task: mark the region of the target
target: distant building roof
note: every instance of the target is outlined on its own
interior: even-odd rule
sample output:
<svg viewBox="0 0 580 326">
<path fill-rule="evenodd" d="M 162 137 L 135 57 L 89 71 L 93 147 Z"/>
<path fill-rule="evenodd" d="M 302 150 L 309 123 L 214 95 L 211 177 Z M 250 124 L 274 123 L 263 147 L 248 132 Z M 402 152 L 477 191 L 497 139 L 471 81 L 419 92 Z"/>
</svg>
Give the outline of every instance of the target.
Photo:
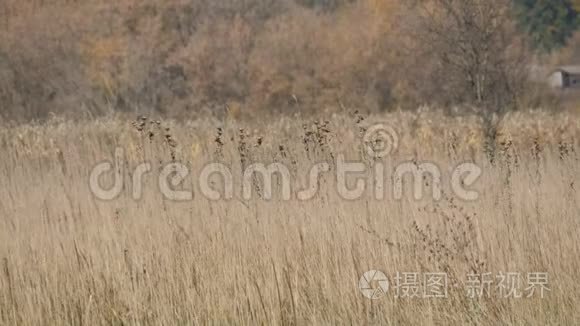
<svg viewBox="0 0 580 326">
<path fill-rule="evenodd" d="M 578 66 L 568 65 L 570 66 L 561 66 L 556 68 L 553 72 L 564 72 L 570 74 L 580 74 L 580 65 Z"/>
</svg>

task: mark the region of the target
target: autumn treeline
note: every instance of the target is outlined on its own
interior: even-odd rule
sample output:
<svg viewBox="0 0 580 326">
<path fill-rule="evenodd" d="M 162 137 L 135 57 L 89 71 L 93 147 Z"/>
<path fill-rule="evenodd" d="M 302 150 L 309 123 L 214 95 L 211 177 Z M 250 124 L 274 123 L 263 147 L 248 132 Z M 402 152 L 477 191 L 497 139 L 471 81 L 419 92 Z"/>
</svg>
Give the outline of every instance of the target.
<svg viewBox="0 0 580 326">
<path fill-rule="evenodd" d="M 373 111 L 415 107 L 424 104 L 437 104 L 447 107 L 469 104 L 494 112 L 538 103 L 537 92 L 530 92 L 525 72 L 532 57 L 529 39 L 514 17 L 520 14 L 509 0 L 476 1 L 444 0 L 403 1 L 395 0 L 167 0 L 79 1 L 69 0 L 5 0 L 0 5 L 0 118 L 21 120 L 42 119 L 55 114 L 66 114 L 94 116 L 113 111 L 156 113 L 172 116 L 205 113 L 238 116 L 267 112 L 286 113 L 352 109 Z"/>
</svg>

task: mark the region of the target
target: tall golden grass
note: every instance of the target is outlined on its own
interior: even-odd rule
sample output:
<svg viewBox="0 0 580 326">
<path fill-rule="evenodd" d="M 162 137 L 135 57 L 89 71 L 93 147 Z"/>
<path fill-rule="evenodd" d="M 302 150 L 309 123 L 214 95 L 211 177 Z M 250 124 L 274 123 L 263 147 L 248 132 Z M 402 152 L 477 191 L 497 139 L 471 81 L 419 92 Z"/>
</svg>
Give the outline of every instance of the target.
<svg viewBox="0 0 580 326">
<path fill-rule="evenodd" d="M 253 123 L 208 120 L 178 121 L 131 120 L 118 116 L 88 122 L 54 120 L 42 125 L 9 126 L 0 130 L 0 260 L 0 325 L 155 325 L 226 324 L 301 325 L 305 324 L 522 325 L 572 325 L 580 323 L 579 242 L 580 122 L 574 117 L 536 113 L 513 114 L 502 121 L 493 147 L 486 144 L 480 124 L 475 117 L 450 118 L 430 111 L 370 116 L 339 114 L 321 120 L 317 127 L 311 120 L 299 118 Z M 360 158 L 360 133 L 375 120 L 389 123 L 399 131 L 400 148 L 388 158 L 389 162 L 430 161 L 447 170 L 464 161 L 475 161 L 485 172 L 476 185 L 481 197 L 475 202 L 463 202 L 447 191 L 442 201 L 414 200 L 409 192 L 404 200 L 373 200 L 371 195 L 356 201 L 342 200 L 332 188 L 330 178 L 321 180 L 321 192 L 310 202 L 253 199 L 210 202 L 198 193 L 194 173 L 183 187 L 195 190 L 195 199 L 187 202 L 164 201 L 152 176 L 146 178 L 144 197 L 137 202 L 131 198 L 129 172 L 143 160 L 152 163 L 154 171 L 173 160 L 185 163 L 195 171 L 208 162 L 223 161 L 239 175 L 242 162 L 281 162 L 291 167 L 293 174 L 304 175 L 314 162 L 327 161 L 340 153 L 352 160 Z M 358 280 L 365 271 L 377 269 L 386 273 L 394 286 L 396 272 L 446 272 L 449 278 L 449 294 L 447 299 L 395 298 L 393 288 L 382 300 L 367 300 L 358 290 Z M 465 292 L 468 273 L 548 272 L 550 290 L 544 298 L 500 299 L 492 288 L 492 298 L 468 299 Z M 88 184 L 90 169 L 102 160 L 111 160 L 116 147 L 125 149 L 126 189 L 116 201 L 98 201 L 90 192 Z M 326 123 L 328 132 L 318 131 Z"/>
</svg>

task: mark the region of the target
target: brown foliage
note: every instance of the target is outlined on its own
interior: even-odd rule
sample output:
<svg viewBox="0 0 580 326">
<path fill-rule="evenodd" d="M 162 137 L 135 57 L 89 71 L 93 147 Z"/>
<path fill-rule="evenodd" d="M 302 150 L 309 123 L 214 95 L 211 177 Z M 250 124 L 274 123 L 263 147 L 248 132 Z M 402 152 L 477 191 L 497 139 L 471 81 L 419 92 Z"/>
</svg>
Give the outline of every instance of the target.
<svg viewBox="0 0 580 326">
<path fill-rule="evenodd" d="M 158 112 L 173 116 L 203 112 L 220 114 L 233 105 L 240 112 L 310 112 L 331 108 L 353 108 L 376 111 L 427 103 L 447 105 L 469 103 L 505 109 L 517 102 L 524 91 L 522 68 L 525 62 L 518 36 L 513 30 L 505 0 L 495 0 L 495 6 L 483 1 L 465 3 L 454 0 L 431 0 L 409 7 L 396 0 L 336 1 L 277 1 L 273 0 L 223 1 L 152 0 L 142 1 L 11 1 L 0 4 L 0 22 L 4 27 L 0 33 L 0 104 L 3 118 L 45 118 L 49 113 L 98 114 L 110 111 Z"/>
<path fill-rule="evenodd" d="M 0 17 L 5 27 L 0 34 L 0 93 L 4 118 L 43 118 L 50 112 L 77 112 L 81 109 L 94 115 L 109 110 L 128 110 L 165 112 L 175 114 L 204 110 L 219 111 L 231 102 L 236 103 L 245 111 L 267 110 L 282 111 L 311 111 L 326 107 L 355 106 L 372 109 L 384 109 L 393 104 L 391 91 L 394 78 L 388 69 L 390 57 L 388 32 L 393 21 L 389 19 L 395 11 L 395 1 L 387 0 L 337 4 L 326 4 L 332 11 L 319 11 L 320 7 L 299 3 L 262 0 L 243 1 L 191 1 L 174 0 L 165 2 L 152 1 L 125 1 L 112 3 L 103 1 L 77 2 L 62 1 L 42 2 L 6 2 Z"/>
</svg>

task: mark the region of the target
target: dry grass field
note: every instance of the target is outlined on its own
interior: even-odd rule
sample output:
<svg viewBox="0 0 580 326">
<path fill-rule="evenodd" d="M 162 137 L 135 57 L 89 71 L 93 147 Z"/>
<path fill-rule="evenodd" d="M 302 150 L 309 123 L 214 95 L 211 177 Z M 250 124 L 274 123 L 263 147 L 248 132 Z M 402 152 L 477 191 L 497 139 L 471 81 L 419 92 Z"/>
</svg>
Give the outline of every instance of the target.
<svg viewBox="0 0 580 326">
<path fill-rule="evenodd" d="M 41 125 L 6 126 L 0 130 L 0 325 L 176 325 L 209 324 L 288 325 L 322 324 L 455 325 L 580 325 L 580 239 L 580 122 L 576 117 L 535 112 L 508 115 L 501 123 L 494 143 L 486 145 L 484 133 L 475 117 L 446 117 L 438 112 L 426 110 L 415 113 L 394 113 L 372 116 L 339 113 L 320 120 L 284 117 L 277 120 L 247 123 L 231 120 L 161 121 L 113 116 L 93 121 L 53 120 Z M 340 154 L 350 161 L 362 161 L 370 176 L 378 160 L 362 159 L 361 136 L 375 121 L 390 124 L 398 132 L 399 147 L 383 160 L 389 164 L 432 162 L 446 173 L 461 162 L 475 162 L 484 172 L 473 186 L 480 194 L 476 201 L 461 201 L 444 185 L 442 200 L 415 200 L 408 188 L 403 200 L 393 200 L 390 176 L 385 175 L 387 196 L 379 201 L 368 193 L 358 200 L 343 200 L 335 189 L 332 171 L 319 180 L 320 190 L 313 200 L 242 199 L 237 186 L 234 200 L 208 200 L 199 191 L 195 174 L 207 163 L 222 162 L 231 167 L 236 181 L 247 164 L 279 162 L 287 166 L 298 184 L 316 162 L 332 162 Z M 124 150 L 121 169 L 125 186 L 119 198 L 108 201 L 98 200 L 88 187 L 90 170 L 100 162 L 113 160 L 116 147 Z M 403 297 L 396 273 L 446 273 L 447 298 Z M 194 199 L 178 202 L 164 199 L 154 177 L 165 164 L 179 161 L 192 169 L 182 187 L 193 191 Z M 384 297 L 370 301 L 359 290 L 359 278 L 370 269 L 386 273 L 391 287 Z M 494 275 L 489 297 L 468 298 L 468 274 Z M 153 171 L 145 177 L 143 197 L 134 201 L 131 192 L 134 167 L 148 161 Z M 544 273 L 549 276 L 548 289 L 542 299 L 537 291 L 530 299 L 525 296 L 529 273 Z M 496 276 L 515 272 L 522 278 L 514 297 L 503 291 Z"/>
</svg>

